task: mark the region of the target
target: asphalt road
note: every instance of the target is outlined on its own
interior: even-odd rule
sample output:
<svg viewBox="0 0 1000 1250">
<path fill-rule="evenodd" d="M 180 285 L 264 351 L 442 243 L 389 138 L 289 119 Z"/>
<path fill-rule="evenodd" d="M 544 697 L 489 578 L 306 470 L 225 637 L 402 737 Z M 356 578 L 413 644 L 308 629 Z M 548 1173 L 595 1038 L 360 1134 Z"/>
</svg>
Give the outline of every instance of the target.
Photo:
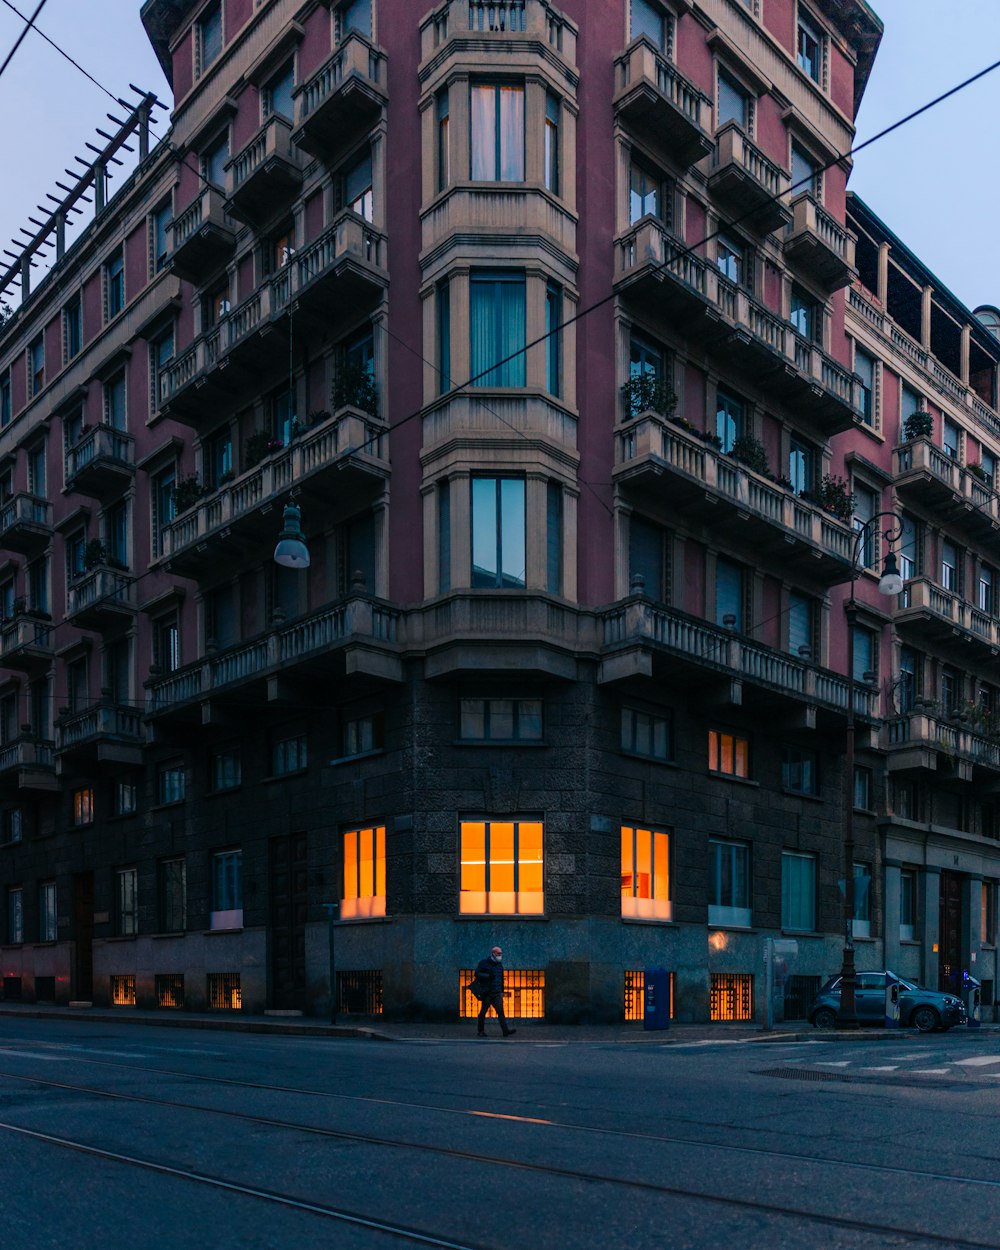
<svg viewBox="0 0 1000 1250">
<path fill-rule="evenodd" d="M 420 1246 L 484 1250 L 586 1247 L 734 1249 L 902 1247 L 997 1247 L 1000 1243 L 1000 1150 L 995 1141 L 1000 1098 L 1000 1035 L 967 1031 L 864 1042 L 728 1042 L 638 1046 L 515 1039 L 393 1042 L 229 1034 L 9 1017 L 0 1021 L 0 1242 L 5 1250 L 109 1250 L 370 1248 Z"/>
</svg>

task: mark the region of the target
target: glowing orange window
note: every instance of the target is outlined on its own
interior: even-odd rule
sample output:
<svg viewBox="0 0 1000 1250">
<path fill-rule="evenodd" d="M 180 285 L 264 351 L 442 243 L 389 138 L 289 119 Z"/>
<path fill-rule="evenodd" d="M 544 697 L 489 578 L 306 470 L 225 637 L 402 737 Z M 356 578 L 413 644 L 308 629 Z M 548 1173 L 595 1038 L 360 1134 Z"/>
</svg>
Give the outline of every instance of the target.
<svg viewBox="0 0 1000 1250">
<path fill-rule="evenodd" d="M 342 919 L 384 917 L 386 913 L 385 857 L 385 826 L 375 826 L 345 831 L 343 835 L 343 895 L 339 914 Z"/>
<path fill-rule="evenodd" d="M 621 882 L 622 916 L 632 918 L 670 920 L 671 916 L 669 857 L 669 836 L 666 832 L 628 826 L 621 826 Z"/>
<path fill-rule="evenodd" d="M 544 886 L 543 825 L 538 821 L 484 821 L 462 821 L 461 839 L 460 911 L 464 914 L 541 914 L 544 909 Z"/>
</svg>

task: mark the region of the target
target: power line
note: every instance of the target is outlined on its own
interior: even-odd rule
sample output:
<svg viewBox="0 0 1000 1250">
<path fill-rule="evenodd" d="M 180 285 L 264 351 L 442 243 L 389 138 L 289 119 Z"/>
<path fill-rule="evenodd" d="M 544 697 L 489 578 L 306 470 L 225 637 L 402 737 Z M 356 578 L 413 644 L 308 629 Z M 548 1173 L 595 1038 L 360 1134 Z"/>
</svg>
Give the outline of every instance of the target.
<svg viewBox="0 0 1000 1250">
<path fill-rule="evenodd" d="M 34 23 L 45 4 L 48 0 L 40 0 L 34 12 L 30 18 L 26 18 L 15 9 L 19 16 L 26 24 L 0 67 L 0 77 L 4 73 L 30 29 L 34 28 Z M 14 5 L 8 5 L 12 10 Z M 5 4 L 9 0 L 4 0 Z"/>
</svg>

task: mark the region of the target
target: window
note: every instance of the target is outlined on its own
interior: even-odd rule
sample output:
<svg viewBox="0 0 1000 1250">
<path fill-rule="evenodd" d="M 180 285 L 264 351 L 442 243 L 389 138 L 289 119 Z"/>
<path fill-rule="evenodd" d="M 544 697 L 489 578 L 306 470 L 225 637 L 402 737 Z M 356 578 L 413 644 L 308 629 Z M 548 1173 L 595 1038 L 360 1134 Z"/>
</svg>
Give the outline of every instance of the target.
<svg viewBox="0 0 1000 1250">
<path fill-rule="evenodd" d="M 279 776 L 305 770 L 307 766 L 307 741 L 304 732 L 278 739 L 274 741 L 272 751 L 272 767 L 273 775 Z"/>
<path fill-rule="evenodd" d="M 463 741 L 540 741 L 542 737 L 542 701 L 538 699 L 511 699 L 499 698 L 477 699 L 463 698 L 460 703 L 460 736 Z"/>
<path fill-rule="evenodd" d="M 449 480 L 443 480 L 438 485 L 437 499 L 438 507 L 438 589 L 441 594 L 449 593 L 451 586 L 451 489 Z"/>
<path fill-rule="evenodd" d="M 373 222 L 374 212 L 373 185 L 373 169 L 371 151 L 369 149 L 343 173 L 343 201 L 348 208 L 369 222 Z"/>
<path fill-rule="evenodd" d="M 242 851 L 238 849 L 215 853 L 212 858 L 212 909 L 210 923 L 212 929 L 241 927 L 243 922 L 242 869 Z"/>
<path fill-rule="evenodd" d="M 546 106 L 543 153 L 543 182 L 546 189 L 557 195 L 559 194 L 560 182 L 559 134 L 560 116 L 560 100 L 551 93 L 546 93 Z"/>
<path fill-rule="evenodd" d="M 524 87 L 518 84 L 471 84 L 471 178 L 476 181 L 496 181 L 519 182 L 524 180 Z"/>
<path fill-rule="evenodd" d="M 214 3 L 204 10 L 196 25 L 196 78 L 204 73 L 215 61 L 222 51 L 223 42 L 222 3 Z"/>
<path fill-rule="evenodd" d="M 672 759 L 672 719 L 667 715 L 657 715 L 624 706 L 621 713 L 621 749 L 626 752 L 654 759 L 667 760 Z"/>
<path fill-rule="evenodd" d="M 853 672 L 854 680 L 859 683 L 868 684 L 867 674 L 877 674 L 878 670 L 877 637 L 874 631 L 862 626 L 852 626 L 853 656 Z"/>
<path fill-rule="evenodd" d="M 752 102 L 750 94 L 728 74 L 720 68 L 718 74 L 717 111 L 716 125 L 719 129 L 728 122 L 732 121 L 749 133 L 752 125 Z"/>
<path fill-rule="evenodd" d="M 94 790 L 88 786 L 74 790 L 72 798 L 72 822 L 74 827 L 82 827 L 92 824 L 94 820 Z"/>
<path fill-rule="evenodd" d="M 870 524 L 879 509 L 879 495 L 873 490 L 855 480 L 852 484 L 853 504 L 853 527 L 857 532 L 867 528 L 867 533 L 859 552 L 859 568 L 871 568 L 876 565 L 878 554 L 877 548 L 878 528 Z"/>
<path fill-rule="evenodd" d="M 126 376 L 124 368 L 113 375 L 104 385 L 103 391 L 105 424 L 115 430 L 122 431 L 126 430 Z"/>
<path fill-rule="evenodd" d="M 799 336 L 809 342 L 818 343 L 822 341 L 823 313 L 816 300 L 800 288 L 792 287 L 790 310 L 790 321 L 793 328 Z"/>
<path fill-rule="evenodd" d="M 872 870 L 869 864 L 855 862 L 853 866 L 854 888 L 853 932 L 856 937 L 871 937 L 872 889 Z"/>
<path fill-rule="evenodd" d="M 227 130 L 203 151 L 201 159 L 202 173 L 204 179 L 218 188 L 225 190 L 226 179 L 225 167 L 229 159 L 229 138 Z"/>
<path fill-rule="evenodd" d="M 666 50 L 671 33 L 669 19 L 662 8 L 653 0 L 631 0 L 630 11 L 630 36 L 632 40 L 644 35 L 650 39 L 656 48 Z"/>
<path fill-rule="evenodd" d="M 122 869 L 116 872 L 116 936 L 135 936 L 138 931 L 137 872 L 135 868 Z"/>
<path fill-rule="evenodd" d="M 24 823 L 22 807 L 17 806 L 4 809 L 2 813 L 2 821 L 0 821 L 0 842 L 9 844 L 21 842 L 23 838 Z"/>
<path fill-rule="evenodd" d="M 211 788 L 213 792 L 218 792 L 238 788 L 241 784 L 241 755 L 238 747 L 225 750 L 213 752 L 211 759 Z"/>
<path fill-rule="evenodd" d="M 923 409 L 923 402 L 920 395 L 904 382 L 901 386 L 900 393 L 900 405 L 901 421 L 904 426 L 907 419 L 916 412 Z"/>
<path fill-rule="evenodd" d="M 904 869 L 900 873 L 900 912 L 899 937 L 901 941 L 911 941 L 915 940 L 916 923 L 917 874 L 914 870 Z"/>
<path fill-rule="evenodd" d="M 562 542 L 563 520 L 563 496 L 561 484 L 551 480 L 546 483 L 546 588 L 549 593 L 556 594 L 562 593 Z"/>
<path fill-rule="evenodd" d="M 900 537 L 896 549 L 899 570 L 904 583 L 918 575 L 920 564 L 920 552 L 921 534 L 918 522 L 907 514 L 901 514 L 900 519 Z M 910 593 L 904 589 L 904 594 Z"/>
<path fill-rule="evenodd" d="M 186 794 L 186 774 L 183 764 L 177 760 L 160 765 L 157 772 L 157 793 L 158 803 L 164 805 L 182 802 Z"/>
<path fill-rule="evenodd" d="M 0 428 L 6 427 L 10 423 L 12 416 L 12 398 L 10 370 L 9 369 L 0 374 Z"/>
<path fill-rule="evenodd" d="M 941 547 L 940 583 L 943 589 L 957 594 L 959 587 L 959 560 L 957 547 L 954 543 L 942 538 Z"/>
<path fill-rule="evenodd" d="M 996 593 L 997 575 L 995 570 L 986 565 L 980 565 L 977 580 L 977 605 L 981 611 L 992 615 L 996 615 Z"/>
<path fill-rule="evenodd" d="M 854 371 L 860 380 L 859 395 L 862 421 L 869 426 L 875 426 L 875 360 L 866 352 L 856 346 Z"/>
<path fill-rule="evenodd" d="M 816 459 L 814 449 L 792 436 L 789 446 L 788 479 L 796 495 L 813 491 L 815 476 L 815 463 Z"/>
<path fill-rule="evenodd" d="M 48 615 L 49 611 L 49 572 L 48 557 L 43 557 L 27 565 L 28 606 L 35 612 Z"/>
<path fill-rule="evenodd" d="M 133 781 L 118 779 L 114 784 L 114 815 L 121 816 L 132 814 L 137 810 L 137 786 Z"/>
<path fill-rule="evenodd" d="M 172 206 L 169 199 L 159 205 L 152 214 L 150 220 L 150 268 L 152 276 L 162 271 L 166 266 L 169 255 L 169 226 L 172 220 Z"/>
<path fill-rule="evenodd" d="M 45 367 L 44 344 L 43 338 L 40 334 L 29 346 L 27 350 L 28 372 L 28 397 L 33 399 L 45 386 Z"/>
<path fill-rule="evenodd" d="M 217 431 L 206 440 L 203 455 L 203 475 L 205 483 L 212 489 L 216 489 L 232 478 L 234 474 L 233 442 L 231 429 L 227 426 Z"/>
<path fill-rule="evenodd" d="M 750 848 L 746 843 L 710 838 L 709 843 L 709 888 L 708 921 L 709 925 L 732 925 L 749 927 L 751 922 L 750 869 Z"/>
<path fill-rule="evenodd" d="M 516 271 L 481 271 L 472 273 L 470 282 L 471 385 L 482 387 L 521 387 L 525 386 L 526 299 L 524 274 Z"/>
<path fill-rule="evenodd" d="M 561 394 L 562 346 L 562 289 L 551 281 L 546 284 L 546 390 L 552 395 L 558 398 Z"/>
<path fill-rule="evenodd" d="M 717 267 L 722 276 L 735 284 L 739 285 L 743 283 L 746 272 L 746 254 L 743 245 L 731 237 L 719 234 L 716 244 L 717 254 Z"/>
<path fill-rule="evenodd" d="M 633 334 L 630 339 L 629 382 L 626 392 L 629 405 L 629 416 L 636 417 L 651 403 L 658 400 L 657 390 L 669 390 L 664 351 L 660 346 Z"/>
<path fill-rule="evenodd" d="M 743 567 L 723 557 L 717 557 L 715 574 L 716 623 L 739 632 L 743 631 L 744 621 L 744 571 Z"/>
<path fill-rule="evenodd" d="M 176 479 L 176 471 L 172 468 L 157 475 L 153 483 L 153 539 L 154 555 L 163 555 L 163 532 L 173 520 L 175 516 L 174 487 Z"/>
<path fill-rule="evenodd" d="M 444 394 L 452 388 L 451 369 L 451 323 L 450 284 L 448 280 L 444 280 L 437 286 L 437 354 L 438 376 L 438 394 Z"/>
<path fill-rule="evenodd" d="M 904 645 L 900 652 L 900 668 L 898 680 L 898 691 L 899 711 L 905 714 L 913 710 L 915 699 L 921 688 L 921 667 L 919 654 L 910 647 Z"/>
<path fill-rule="evenodd" d="M 177 671 L 180 667 L 180 635 L 178 619 L 175 612 L 155 619 L 152 626 L 153 662 L 163 674 Z"/>
<path fill-rule="evenodd" d="M 749 739 L 736 734 L 712 729 L 708 734 L 708 766 L 710 771 L 733 777 L 749 778 Z"/>
<path fill-rule="evenodd" d="M 125 281 L 123 252 L 120 248 L 104 265 L 105 320 L 110 321 L 120 313 L 124 307 L 125 301 Z"/>
<path fill-rule="evenodd" d="M 942 666 L 940 674 L 941 706 L 943 711 L 947 714 L 951 713 L 958 705 L 961 686 L 961 676 L 957 670 L 949 666 Z"/>
<path fill-rule="evenodd" d="M 853 804 L 856 809 L 868 811 L 873 810 L 873 799 L 874 783 L 873 770 L 867 766 L 856 765 L 854 771 L 853 796 Z"/>
<path fill-rule="evenodd" d="M 462 820 L 460 834 L 460 913 L 465 914 L 541 914 L 544 909 L 543 864 L 543 824 L 539 820 Z"/>
<path fill-rule="evenodd" d="M 814 23 L 800 12 L 797 30 L 797 64 L 816 82 L 821 84 L 823 71 L 822 60 L 822 37 Z"/>
<path fill-rule="evenodd" d="M 343 888 L 340 911 L 340 919 L 353 919 L 371 917 L 384 917 L 386 913 L 386 875 L 385 826 L 375 826 L 346 831 L 343 835 Z"/>
<path fill-rule="evenodd" d="M 983 881 L 982 886 L 981 915 L 981 944 L 991 946 L 996 944 L 997 927 L 996 923 L 997 889 L 995 881 Z"/>
<path fill-rule="evenodd" d="M 798 592 L 792 591 L 789 595 L 788 622 L 788 649 L 791 654 L 808 660 L 814 657 L 815 648 L 814 631 L 814 601 Z"/>
<path fill-rule="evenodd" d="M 800 794 L 815 795 L 818 791 L 818 777 L 817 772 L 818 756 L 815 750 L 788 745 L 782 747 L 782 785 L 785 790 Z"/>
<path fill-rule="evenodd" d="M 262 92 L 262 103 L 264 120 L 274 115 L 279 115 L 291 121 L 294 116 L 293 94 L 294 86 L 294 62 L 290 60 L 267 81 Z"/>
<path fill-rule="evenodd" d="M 436 97 L 437 143 L 437 163 L 438 179 L 437 186 L 439 191 L 444 190 L 450 183 L 450 132 L 449 99 L 447 90 L 442 90 Z"/>
<path fill-rule="evenodd" d="M 671 189 L 661 174 L 633 157 L 630 167 L 629 212 L 630 224 L 634 224 L 645 216 L 653 216 L 670 227 Z"/>
<path fill-rule="evenodd" d="M 985 484 L 996 491 L 998 482 L 997 469 L 997 457 L 983 448 L 980 449 L 980 467 L 984 476 Z M 2 388 L 2 379 L 0 379 L 0 388 Z"/>
<path fill-rule="evenodd" d="M 791 191 L 794 196 L 809 194 L 819 198 L 820 194 L 820 167 L 818 162 L 798 144 L 793 140 L 791 144 Z"/>
<path fill-rule="evenodd" d="M 172 325 L 166 332 L 162 333 L 150 343 L 149 350 L 151 405 L 153 411 L 169 397 L 168 391 L 169 379 L 168 367 L 174 358 L 174 331 Z"/>
<path fill-rule="evenodd" d="M 47 495 L 46 448 L 44 443 L 40 443 L 27 450 L 28 482 L 29 492 L 39 499 L 44 499 Z"/>
<path fill-rule="evenodd" d="M 80 296 L 76 295 L 63 309 L 64 359 L 67 363 L 78 355 L 82 347 L 82 309 Z"/>
<path fill-rule="evenodd" d="M 87 543 L 86 530 L 80 529 L 67 536 L 65 545 L 67 581 L 71 583 L 83 576 L 86 571 L 86 564 L 85 555 Z"/>
<path fill-rule="evenodd" d="M 123 569 L 129 567 L 129 540 L 130 534 L 128 504 L 126 499 L 112 506 L 107 515 L 106 520 L 107 546 L 110 560 Z"/>
<path fill-rule="evenodd" d="M 814 856 L 785 850 L 782 854 L 782 887 L 781 924 L 783 929 L 795 931 L 814 931 L 816 926 L 816 861 Z"/>
<path fill-rule="evenodd" d="M 623 825 L 621 829 L 621 896 L 622 916 L 627 918 L 669 920 L 671 916 L 669 848 L 669 836 L 666 832 Z"/>
<path fill-rule="evenodd" d="M 721 445 L 721 450 L 725 453 L 731 452 L 736 441 L 745 434 L 745 409 L 742 401 L 720 389 L 717 393 L 717 408 L 716 433 Z"/>
<path fill-rule="evenodd" d="M 946 417 L 942 422 L 942 441 L 945 454 L 953 460 L 958 461 L 960 457 L 960 450 L 961 434 L 958 426 Z"/>
<path fill-rule="evenodd" d="M 477 588 L 521 588 L 525 587 L 526 559 L 525 530 L 525 482 L 518 478 L 473 478 L 471 483 L 472 501 L 472 587 Z"/>
<path fill-rule="evenodd" d="M 372 38 L 372 27 L 371 0 L 346 0 L 336 9 L 336 25 L 338 42 L 342 42 L 352 32 L 356 32 L 368 38 Z"/>
<path fill-rule="evenodd" d="M 159 927 L 161 932 L 183 932 L 187 926 L 186 899 L 186 861 L 183 857 L 161 861 L 158 866 L 158 883 Z"/>
<path fill-rule="evenodd" d="M 363 754 L 382 749 L 384 745 L 384 715 L 380 712 L 362 716 L 357 716 L 343 720 L 342 749 L 344 757 Z"/>
<path fill-rule="evenodd" d="M 7 894 L 7 944 L 17 945 L 24 944 L 23 896 L 23 891 L 19 888 L 10 888 Z"/>
<path fill-rule="evenodd" d="M 670 569 L 671 535 L 667 530 L 634 513 L 629 520 L 629 567 L 630 585 L 641 587 L 641 593 L 658 602 L 665 603 L 670 601 Z"/>
<path fill-rule="evenodd" d="M 56 882 L 42 882 L 39 887 L 39 902 L 38 941 L 43 942 L 53 942 L 57 940 L 57 901 Z"/>
</svg>

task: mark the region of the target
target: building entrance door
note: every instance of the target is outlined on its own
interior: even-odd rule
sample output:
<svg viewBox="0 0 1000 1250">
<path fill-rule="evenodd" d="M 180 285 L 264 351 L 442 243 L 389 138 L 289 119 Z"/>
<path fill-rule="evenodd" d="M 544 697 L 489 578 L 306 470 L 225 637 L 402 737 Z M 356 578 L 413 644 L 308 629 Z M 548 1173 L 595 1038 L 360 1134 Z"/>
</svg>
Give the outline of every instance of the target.
<svg viewBox="0 0 1000 1250">
<path fill-rule="evenodd" d="M 73 932 L 75 951 L 72 992 L 72 999 L 79 1001 L 93 1001 L 93 938 L 94 916 L 94 881 L 92 871 L 73 875 Z"/>
<path fill-rule="evenodd" d="M 306 987 L 305 942 L 308 879 L 307 872 L 307 835 L 303 832 L 271 839 L 269 873 L 271 972 L 271 1000 L 275 1009 L 298 1009 L 303 1007 Z"/>
<path fill-rule="evenodd" d="M 962 954 L 962 874 L 942 871 L 940 878 L 939 931 L 939 990 L 957 995 L 961 994 Z"/>
</svg>

